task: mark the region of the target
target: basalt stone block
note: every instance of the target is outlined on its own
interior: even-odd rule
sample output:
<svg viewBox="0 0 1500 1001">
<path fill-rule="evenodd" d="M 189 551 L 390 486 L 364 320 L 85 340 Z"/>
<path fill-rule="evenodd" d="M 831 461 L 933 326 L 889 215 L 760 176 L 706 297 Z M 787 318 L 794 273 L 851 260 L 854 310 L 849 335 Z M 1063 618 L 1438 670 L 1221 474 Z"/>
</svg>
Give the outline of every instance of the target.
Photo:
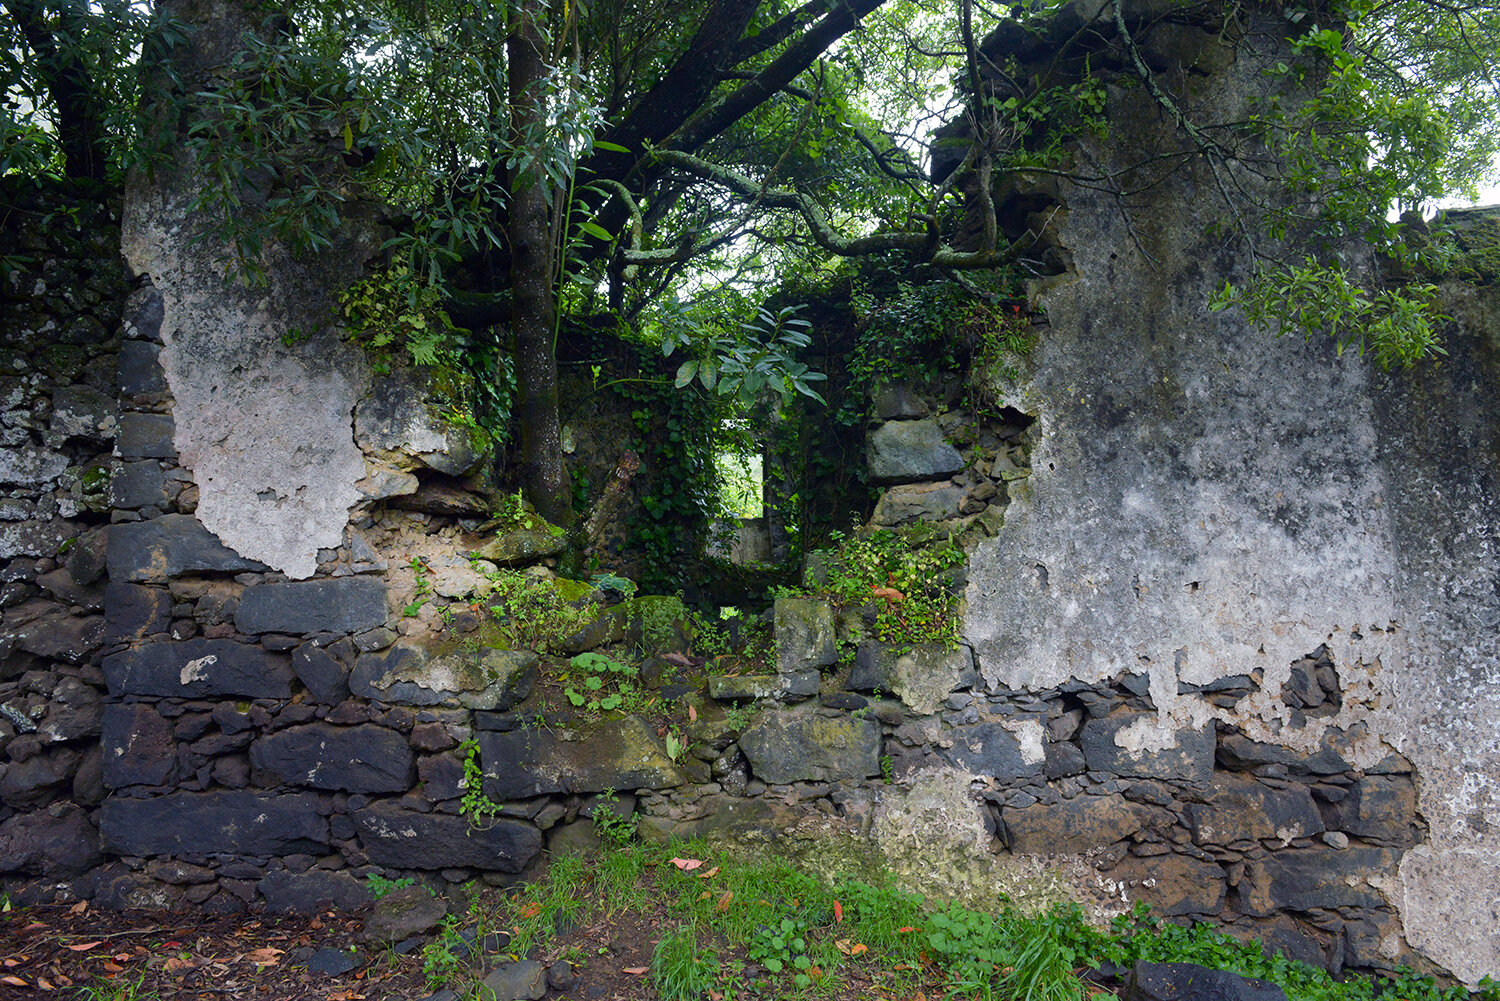
<svg viewBox="0 0 1500 1001">
<path fill-rule="evenodd" d="M 1186 804 L 1185 812 L 1195 843 L 1224 845 L 1243 840 L 1277 839 L 1286 842 L 1296 838 L 1314 836 L 1325 831 L 1324 822 L 1308 790 L 1300 786 L 1282 789 L 1274 789 L 1249 778 L 1220 773 L 1216 777 L 1205 802 Z"/>
<path fill-rule="evenodd" d="M 146 341 L 129 340 L 122 343 L 118 358 L 118 381 L 120 393 L 126 396 L 159 393 L 167 391 L 167 384 L 159 360 L 159 348 Z"/>
<path fill-rule="evenodd" d="M 1252 915 L 1267 915 L 1279 910 L 1307 911 L 1316 908 L 1359 907 L 1375 908 L 1386 905 L 1386 898 L 1368 880 L 1396 873 L 1401 854 L 1399 850 L 1368 847 L 1352 847 L 1342 850 L 1320 848 L 1276 851 L 1257 861 L 1247 863 L 1245 877 L 1241 885 L 1241 909 Z"/>
<path fill-rule="evenodd" d="M 682 784 L 684 778 L 647 725 L 636 716 L 573 730 L 555 727 L 480 733 L 479 739 L 484 776 L 484 794 L 501 802 L 554 793 L 578 793 L 670 788 Z"/>
<path fill-rule="evenodd" d="M 1068 776 L 1081 774 L 1087 770 L 1087 762 L 1080 748 L 1071 742 L 1049 741 L 1045 747 L 1045 761 L 1043 767 L 1043 774 L 1049 781 Z"/>
<path fill-rule="evenodd" d="M 78 536 L 72 548 L 66 556 L 65 565 L 68 572 L 77 584 L 85 587 L 95 584 L 107 571 L 107 543 L 110 530 L 108 525 Z"/>
<path fill-rule="evenodd" d="M 169 499 L 168 482 L 165 472 L 157 461 L 150 460 L 121 463 L 112 476 L 110 483 L 110 503 L 113 508 L 131 510 L 151 506 L 160 508 L 165 507 Z"/>
<path fill-rule="evenodd" d="M 996 721 L 956 727 L 949 731 L 953 741 L 952 746 L 941 753 L 956 766 L 977 775 L 1008 781 L 1042 774 L 1044 760 L 1027 761 L 1022 754 L 1018 738 Z"/>
<path fill-rule="evenodd" d="M 1286 995 L 1281 988 L 1266 981 L 1244 977 L 1225 971 L 1184 963 L 1154 963 L 1140 962 L 1133 968 L 1121 995 L 1122 1001 L 1286 1001 Z"/>
<path fill-rule="evenodd" d="M 413 755 L 407 740 L 395 731 L 374 725 L 342 727 L 316 723 L 291 727 L 260 738 L 251 746 L 251 762 L 256 767 L 276 774 L 287 784 L 358 793 L 381 793 L 404 792 L 410 787 L 414 771 Z"/>
<path fill-rule="evenodd" d="M 1139 807 L 1119 797 L 1082 795 L 1050 805 L 1037 803 L 1025 808 L 1005 807 L 1002 812 L 1005 835 L 1012 851 L 1025 854 L 1078 853 L 1113 844 L 1140 830 L 1146 819 Z"/>
<path fill-rule="evenodd" d="M 111 695 L 150 695 L 168 697 L 242 696 L 249 698 L 285 699 L 290 697 L 292 672 L 285 659 L 276 657 L 257 647 L 225 639 L 200 639 L 179 642 L 165 641 L 151 643 L 104 658 L 101 664 Z"/>
<path fill-rule="evenodd" d="M 882 494 L 871 517 L 872 524 L 888 527 L 894 527 L 917 521 L 941 521 L 958 517 L 965 494 L 965 490 L 945 480 L 939 482 L 901 485 L 890 488 Z"/>
<path fill-rule="evenodd" d="M 753 701 L 763 699 L 789 699 L 808 698 L 818 693 L 820 676 L 818 670 L 807 670 L 793 674 L 716 676 L 709 679 L 708 692 L 710 697 L 722 701 Z"/>
<path fill-rule="evenodd" d="M 105 587 L 105 641 L 111 643 L 141 640 L 149 635 L 167 632 L 173 599 L 167 589 L 111 580 Z"/>
<path fill-rule="evenodd" d="M 151 341 L 160 341 L 160 329 L 164 319 L 164 300 L 159 291 L 149 285 L 131 292 L 125 303 L 122 320 L 126 336 Z"/>
<path fill-rule="evenodd" d="M 1323 804 L 1323 815 L 1329 828 L 1367 839 L 1395 845 L 1414 846 L 1419 838 L 1416 789 L 1410 776 L 1367 775 L 1348 787 L 1346 796 L 1337 802 Z"/>
<path fill-rule="evenodd" d="M 868 472 L 872 481 L 881 484 L 903 483 L 947 477 L 963 469 L 963 460 L 956 448 L 946 441 L 941 428 L 935 419 L 891 421 L 881 425 L 869 434 L 867 441 Z"/>
<path fill-rule="evenodd" d="M 99 823 L 104 851 L 125 856 L 229 854 L 247 856 L 272 856 L 303 853 L 323 854 L 329 845 L 328 820 L 319 815 L 319 802 L 316 794 L 265 794 L 247 791 L 181 792 L 148 799 L 111 798 L 100 808 Z"/>
<path fill-rule="evenodd" d="M 1317 752 L 1306 754 L 1289 748 L 1257 742 L 1239 733 L 1228 733 L 1219 738 L 1217 751 L 1219 763 L 1228 770 L 1248 771 L 1266 764 L 1281 764 L 1294 774 L 1331 775 L 1350 770 L 1352 766 L 1343 756 L 1330 735 L 1326 735 Z"/>
<path fill-rule="evenodd" d="M 103 642 L 105 626 L 102 616 L 79 616 L 66 611 L 55 614 L 42 616 L 11 630 L 10 635 L 15 645 L 24 651 L 49 660 L 61 660 L 73 664 L 83 663 Z"/>
<path fill-rule="evenodd" d="M 385 583 L 377 578 L 352 576 L 327 580 L 282 582 L 252 585 L 243 592 L 235 614 L 235 625 L 240 631 L 251 634 L 271 633 L 302 634 L 315 632 L 354 633 L 384 625 L 387 612 Z"/>
<path fill-rule="evenodd" d="M 360 655 L 349 678 L 349 690 L 356 696 L 397 704 L 424 706 L 454 701 L 470 709 L 501 712 L 512 708 L 529 697 L 537 680 L 539 659 L 533 651 L 482 648 L 476 652 L 455 643 L 427 644 L 403 640 L 383 651 Z"/>
<path fill-rule="evenodd" d="M 1226 892 L 1224 869 L 1219 865 L 1172 852 L 1164 854 L 1150 857 L 1128 856 L 1102 876 L 1107 889 L 1124 892 L 1124 899 L 1145 901 L 1156 915 L 1166 917 L 1190 915 L 1219 915 Z"/>
<path fill-rule="evenodd" d="M 110 705 L 105 711 L 101 741 L 103 781 L 108 788 L 120 788 L 133 785 L 160 786 L 173 782 L 176 766 L 176 744 L 171 724 L 152 705 L 144 703 Z"/>
<path fill-rule="evenodd" d="M 1157 750 L 1132 750 L 1117 742 L 1117 735 L 1140 719 L 1155 719 L 1155 715 L 1146 713 L 1118 713 L 1105 718 L 1092 719 L 1083 726 L 1080 742 L 1090 770 L 1134 777 L 1157 778 L 1200 783 L 1209 781 L 1212 776 L 1215 752 L 1215 730 L 1211 725 L 1199 730 L 1176 730 L 1175 746 Z"/>
<path fill-rule="evenodd" d="M 124 459 L 131 460 L 154 458 L 175 458 L 177 454 L 174 442 L 175 425 L 172 416 L 146 413 L 125 413 L 120 416 L 115 448 L 117 455 Z"/>
<path fill-rule="evenodd" d="M 16 815 L 0 824 L 0 873 L 22 873 L 54 878 L 81 874 L 102 862 L 99 833 L 82 808 L 71 803 L 57 803 L 43 810 Z"/>
<path fill-rule="evenodd" d="M 80 751 L 64 747 L 40 753 L 20 761 L 12 761 L 0 777 L 0 802 L 17 809 L 25 809 L 40 806 L 51 801 L 68 787 L 81 759 Z"/>
<path fill-rule="evenodd" d="M 355 812 L 353 816 L 361 844 L 371 861 L 377 864 L 406 869 L 438 869 L 456 867 L 471 867 L 508 872 L 520 872 L 542 848 L 542 833 L 527 822 L 501 818 L 476 828 L 463 816 L 447 814 L 426 814 L 404 809 L 392 802 L 380 802 Z"/>
<path fill-rule="evenodd" d="M 225 572 L 263 571 L 268 568 L 258 562 L 244 558 L 226 546 L 192 515 L 171 514 L 144 521 L 123 523 L 112 526 L 107 551 L 107 559 L 111 580 L 162 583 L 174 577 L 198 571 Z"/>
<path fill-rule="evenodd" d="M 313 643 L 304 643 L 292 651 L 292 668 L 315 701 L 329 705 L 335 705 L 343 701 L 349 693 L 347 668 L 325 648 Z"/>
<path fill-rule="evenodd" d="M 349 873 L 312 869 L 300 874 L 281 871 L 270 872 L 256 884 L 256 889 L 265 900 L 268 911 L 312 913 L 332 907 L 344 910 L 353 910 L 368 904 L 373 900 L 373 895 L 367 885 Z"/>
<path fill-rule="evenodd" d="M 783 784 L 798 781 L 831 781 L 872 777 L 880 773 L 881 727 L 877 720 L 789 711 L 785 712 L 767 712 L 740 737 L 739 744 L 756 777 L 770 784 Z"/>
<path fill-rule="evenodd" d="M 826 602 L 814 599 L 796 598 L 778 598 L 774 606 L 774 623 L 777 653 L 776 658 L 778 672 L 785 675 L 818 668 L 836 663 L 838 656 L 835 635 L 835 626 L 831 606 Z"/>
<path fill-rule="evenodd" d="M 851 691 L 871 692 L 877 690 L 894 693 L 915 712 L 926 715 L 937 712 L 948 695 L 956 689 L 972 685 L 977 679 L 971 648 L 962 645 L 953 650 L 942 644 L 920 644 L 904 647 L 872 641 L 859 644 L 854 665 L 846 686 Z"/>
</svg>

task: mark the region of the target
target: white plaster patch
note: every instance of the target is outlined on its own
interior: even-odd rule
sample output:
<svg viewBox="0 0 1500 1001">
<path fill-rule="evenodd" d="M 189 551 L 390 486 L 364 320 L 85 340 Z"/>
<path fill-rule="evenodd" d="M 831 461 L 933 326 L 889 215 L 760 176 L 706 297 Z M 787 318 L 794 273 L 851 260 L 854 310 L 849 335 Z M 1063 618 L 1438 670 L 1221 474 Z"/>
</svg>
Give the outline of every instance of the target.
<svg viewBox="0 0 1500 1001">
<path fill-rule="evenodd" d="M 1020 754 L 1024 763 L 1028 765 L 1042 764 L 1045 760 L 1045 731 L 1041 723 L 1033 718 L 1019 721 L 1006 721 L 1001 725 L 1017 738 Z"/>
<path fill-rule="evenodd" d="M 366 477 L 365 462 L 353 439 L 353 408 L 369 383 L 369 366 L 362 353 L 328 328 L 291 347 L 284 341 L 293 323 L 312 323 L 327 310 L 326 290 L 362 259 L 352 240 L 341 251 L 343 258 L 323 260 L 314 268 L 267 252 L 267 289 L 257 290 L 226 283 L 212 241 L 194 242 L 186 221 L 191 182 L 184 167 L 179 176 L 132 188 L 122 223 L 122 249 L 133 272 L 149 274 L 163 301 L 161 365 L 174 399 L 174 442 L 181 462 L 199 488 L 198 519 L 234 551 L 300 579 L 314 575 L 317 550 L 340 545 L 349 510 L 362 496 L 355 484 Z M 347 233 L 360 233 L 352 221 Z"/>
<path fill-rule="evenodd" d="M 185 686 L 196 681 L 205 681 L 209 678 L 206 669 L 217 663 L 217 655 L 211 654 L 188 662 L 180 671 L 180 683 Z"/>
</svg>

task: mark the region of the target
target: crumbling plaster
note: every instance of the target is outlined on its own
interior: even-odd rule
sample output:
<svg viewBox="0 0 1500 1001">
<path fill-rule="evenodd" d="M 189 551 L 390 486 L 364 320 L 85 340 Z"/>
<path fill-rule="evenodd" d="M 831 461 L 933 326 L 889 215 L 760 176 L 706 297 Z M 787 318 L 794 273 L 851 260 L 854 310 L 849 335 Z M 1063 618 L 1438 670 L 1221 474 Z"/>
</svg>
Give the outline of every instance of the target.
<svg viewBox="0 0 1500 1001">
<path fill-rule="evenodd" d="M 358 225 L 346 227 L 346 244 L 331 251 L 327 261 L 269 260 L 266 285 L 255 289 L 227 279 L 208 244 L 193 241 L 199 221 L 188 212 L 182 177 L 137 184 L 127 200 L 121 245 L 128 265 L 136 274 L 148 276 L 164 300 L 161 363 L 174 400 L 174 441 L 182 466 L 191 472 L 201 494 L 196 516 L 230 548 L 299 579 L 314 574 L 318 549 L 339 546 L 350 508 L 362 497 L 355 484 L 366 476 L 365 462 L 353 439 L 353 410 L 369 383 L 369 366 L 360 350 L 340 340 L 329 324 L 330 308 L 325 292 L 334 276 L 348 273 L 373 252 L 372 240 Z M 309 330 L 318 332 L 299 342 L 289 333 Z"/>
<path fill-rule="evenodd" d="M 1393 746 L 1414 761 L 1431 842 L 1408 853 L 1397 873 L 1375 875 L 1402 916 L 1409 944 L 1470 983 L 1500 970 L 1500 880 L 1477 878 L 1500 843 L 1500 697 L 1497 469 L 1499 465 L 1495 298 L 1448 290 L 1465 320 L 1448 346 L 1452 356 L 1409 375 L 1386 376 L 1352 352 L 1340 357 L 1321 339 L 1278 338 L 1247 324 L 1237 311 L 1210 313 L 1208 300 L 1225 279 L 1244 280 L 1249 263 L 1232 242 L 1207 235 L 1219 212 L 1210 178 L 1186 173 L 1168 179 L 1126 210 L 1106 193 L 1070 187 L 1059 237 L 1072 259 L 1071 273 L 1036 287 L 1049 323 L 1022 383 L 1001 388 L 1007 402 L 1037 416 L 1031 480 L 1014 494 L 1003 531 L 972 556 L 966 628 L 981 674 L 993 688 L 1044 690 L 1072 678 L 1093 681 L 1128 672 L 1148 675 L 1157 718 L 1120 732 L 1119 744 L 1144 750 L 1173 745 L 1175 732 L 1227 721 L 1259 740 L 1312 750 L 1328 726 L 1352 732 L 1357 768 L 1372 765 Z M 1345 689 L 1339 714 L 1298 725 L 1278 695 L 1291 663 L 1326 643 Z M 1171 142 L 1171 123 L 1138 91 L 1114 94 L 1110 118 L 1119 131 Z M 1259 670 L 1261 689 L 1228 711 L 1178 687 Z M 1121 150 L 1092 142 L 1084 159 L 1095 165 L 1120 165 Z M 1255 68 L 1238 64 L 1223 92 L 1231 106 L 1240 92 L 1233 78 Z"/>
</svg>

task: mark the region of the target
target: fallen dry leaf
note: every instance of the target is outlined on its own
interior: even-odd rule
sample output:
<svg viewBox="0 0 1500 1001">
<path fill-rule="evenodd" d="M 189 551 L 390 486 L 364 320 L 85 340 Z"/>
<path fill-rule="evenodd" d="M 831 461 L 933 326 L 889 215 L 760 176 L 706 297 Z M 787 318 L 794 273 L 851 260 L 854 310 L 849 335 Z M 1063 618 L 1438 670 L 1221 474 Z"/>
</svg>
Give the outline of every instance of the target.
<svg viewBox="0 0 1500 1001">
<path fill-rule="evenodd" d="M 843 919 L 843 911 L 841 903 L 836 899 L 833 904 L 833 910 L 836 922 L 837 923 L 841 923 Z"/>
<path fill-rule="evenodd" d="M 532 901 L 521 907 L 518 912 L 518 916 L 523 919 L 529 919 L 538 916 L 542 910 L 540 902 Z"/>
<path fill-rule="evenodd" d="M 696 878 L 705 879 L 711 878 L 720 872 L 720 866 L 715 866 L 712 868 L 704 871 L 697 874 Z"/>
<path fill-rule="evenodd" d="M 24 979 L 11 975 L 0 977 L 0 982 L 8 985 L 20 987 L 28 987 L 30 986 Z"/>
<path fill-rule="evenodd" d="M 904 601 L 905 595 L 895 588 L 883 587 L 873 587 L 872 592 L 875 597 L 884 598 L 890 601 L 897 602 Z"/>
<path fill-rule="evenodd" d="M 624 968 L 622 972 L 633 975 L 640 975 L 644 974 L 648 971 L 648 967 L 641 966 L 639 967 L 630 967 Z"/>
<path fill-rule="evenodd" d="M 849 954 L 851 957 L 860 955 L 868 951 L 868 946 L 863 943 L 855 943 L 851 948 Z"/>
<path fill-rule="evenodd" d="M 41 977 L 38 977 L 37 984 L 38 987 L 45 991 L 50 991 L 57 990 L 55 986 L 45 978 Z"/>
<path fill-rule="evenodd" d="M 87 900 L 82 900 L 70 907 L 69 912 L 76 915 L 86 914 L 89 904 Z"/>
<path fill-rule="evenodd" d="M 164 971 L 170 973 L 180 972 L 195 969 L 197 964 L 190 960 L 180 957 L 175 956 L 167 959 L 163 966 Z"/>
<path fill-rule="evenodd" d="M 691 705 L 688 706 L 688 713 L 689 721 L 694 723 L 697 719 L 697 710 Z"/>
<path fill-rule="evenodd" d="M 682 858 L 673 858 L 669 861 L 683 871 L 691 871 L 703 866 L 703 861 L 698 859 Z"/>
<path fill-rule="evenodd" d="M 277 965 L 279 956 L 285 951 L 271 947 L 266 947 L 249 952 L 247 956 L 256 966 L 270 966 Z"/>
<path fill-rule="evenodd" d="M 65 946 L 68 950 L 76 952 L 86 952 L 102 944 L 102 940 L 92 942 L 72 944 Z"/>
<path fill-rule="evenodd" d="M 733 890 L 726 890 L 715 905 L 715 911 L 721 913 L 727 910 L 733 898 Z"/>
</svg>

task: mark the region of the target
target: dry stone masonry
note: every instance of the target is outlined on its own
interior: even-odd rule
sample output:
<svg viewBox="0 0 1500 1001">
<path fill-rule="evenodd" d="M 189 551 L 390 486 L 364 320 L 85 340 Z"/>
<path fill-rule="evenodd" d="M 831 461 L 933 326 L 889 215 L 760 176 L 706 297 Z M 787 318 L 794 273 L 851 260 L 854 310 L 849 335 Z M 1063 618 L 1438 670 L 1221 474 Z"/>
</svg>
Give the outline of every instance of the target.
<svg viewBox="0 0 1500 1001">
<path fill-rule="evenodd" d="M 705 675 L 679 602 L 606 593 L 555 575 L 559 539 L 542 527 L 484 531 L 497 500 L 483 437 L 443 419 L 438 398 L 456 390 L 400 367 L 384 375 L 331 324 L 305 343 L 282 338 L 295 317 L 328 314 L 316 267 L 272 261 L 271 294 L 225 289 L 178 195 L 143 186 L 126 210 L 127 283 L 100 208 L 75 205 L 81 228 L 7 224 L 4 237 L 37 261 L 6 277 L 0 387 L 0 881 L 18 901 L 91 899 L 104 906 L 303 909 L 367 903 L 367 877 L 414 875 L 434 888 L 480 879 L 501 886 L 535 873 L 551 851 L 597 845 L 596 811 L 634 818 L 642 836 L 717 835 L 843 868 L 878 853 L 913 890 L 973 900 L 1081 901 L 1101 920 L 1144 901 L 1169 918 L 1210 920 L 1331 969 L 1434 963 L 1471 982 L 1500 968 L 1492 924 L 1496 870 L 1496 571 L 1500 310 L 1492 280 L 1445 285 L 1444 306 L 1458 318 L 1443 365 L 1397 377 L 1205 309 L 1210 290 L 1242 266 L 1209 240 L 1196 177 L 1181 173 L 1123 216 L 1113 198 L 1022 177 L 1021 201 L 1049 205 L 1052 275 L 1033 284 L 1033 314 L 1049 321 L 1031 357 L 987 380 L 976 407 L 947 381 L 882 386 L 867 431 L 868 479 L 882 488 L 871 525 L 962 543 L 963 642 L 898 646 L 872 640 L 867 608 L 840 609 L 817 597 L 781 598 L 770 612 L 776 656 L 762 674 Z M 560 698 L 565 656 L 603 650 L 634 657 L 649 627 L 662 641 L 635 659 L 664 713 L 587 712 Z M 504 565 L 572 602 L 580 627 L 553 649 L 529 649 L 483 611 L 491 573 Z M 1197 98 L 1233 112 L 1262 79 L 1258 63 L 1193 58 Z M 1115 132 L 1167 147 L 1177 139 L 1141 87 L 1109 89 Z M 1173 22 L 1157 59 L 1214 51 L 1208 26 Z M 379 242 L 352 222 L 333 282 Z M 1093 162 L 1110 164 L 1129 153 L 1088 137 Z M 804 570 L 812 594 L 828 570 L 814 557 Z M 986 42 L 1000 61 L 1014 39 Z"/>
</svg>

